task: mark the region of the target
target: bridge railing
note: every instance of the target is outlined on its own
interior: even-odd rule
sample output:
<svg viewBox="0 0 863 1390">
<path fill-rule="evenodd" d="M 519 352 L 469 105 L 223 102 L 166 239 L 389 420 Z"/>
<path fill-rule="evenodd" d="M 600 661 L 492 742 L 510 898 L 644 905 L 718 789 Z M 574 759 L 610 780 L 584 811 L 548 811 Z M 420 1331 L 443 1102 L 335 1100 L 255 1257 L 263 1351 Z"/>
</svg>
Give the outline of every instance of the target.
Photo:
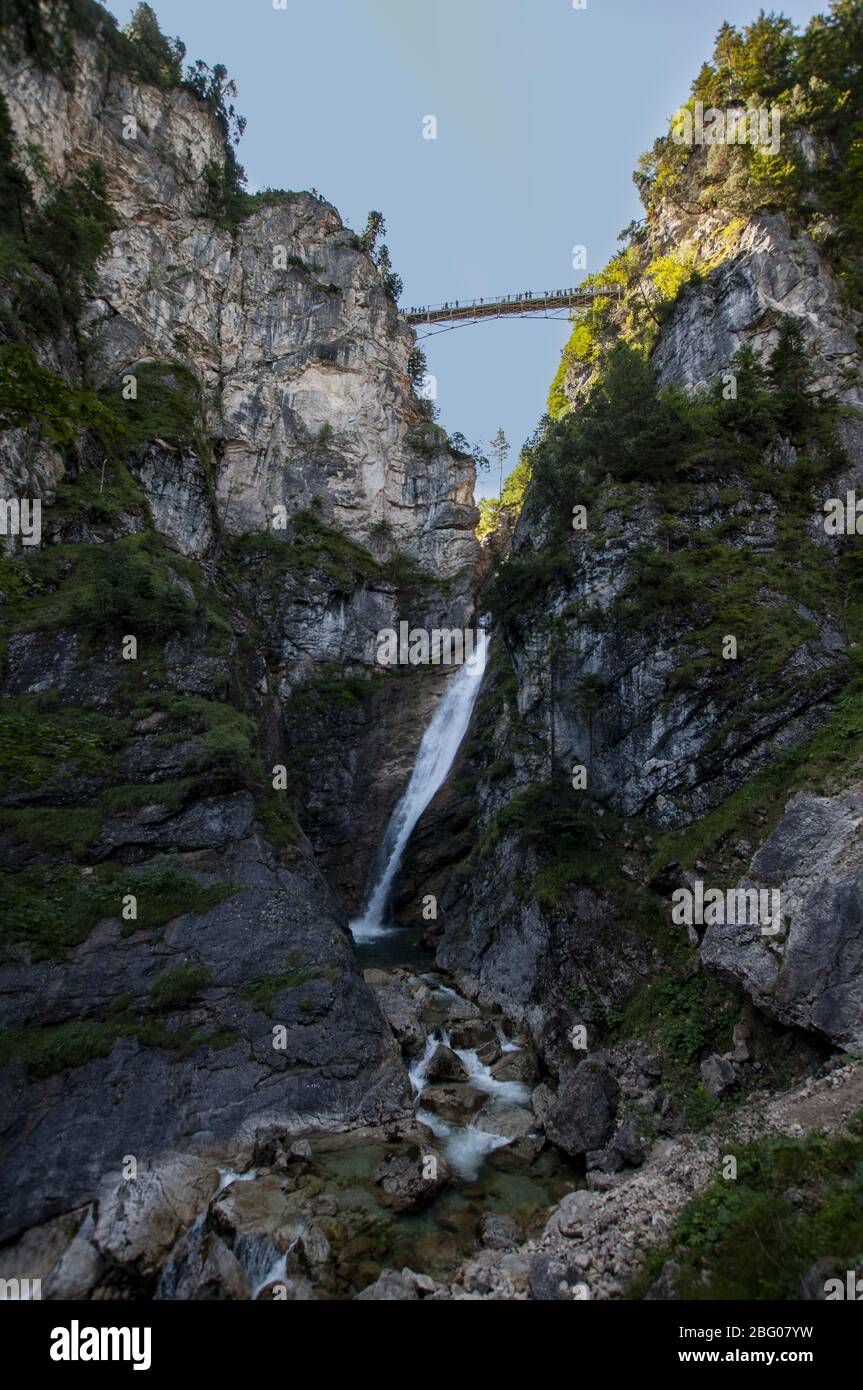
<svg viewBox="0 0 863 1390">
<path fill-rule="evenodd" d="M 538 292 L 534 291 L 490 298 L 482 298 L 465 301 L 453 301 L 430 306 L 414 307 L 402 311 L 402 316 L 410 323 L 432 322 L 450 319 L 491 316 L 495 314 L 522 313 L 552 308 L 582 307 L 599 297 L 618 299 L 621 292 L 617 289 L 599 288 L 591 286 Z"/>
</svg>

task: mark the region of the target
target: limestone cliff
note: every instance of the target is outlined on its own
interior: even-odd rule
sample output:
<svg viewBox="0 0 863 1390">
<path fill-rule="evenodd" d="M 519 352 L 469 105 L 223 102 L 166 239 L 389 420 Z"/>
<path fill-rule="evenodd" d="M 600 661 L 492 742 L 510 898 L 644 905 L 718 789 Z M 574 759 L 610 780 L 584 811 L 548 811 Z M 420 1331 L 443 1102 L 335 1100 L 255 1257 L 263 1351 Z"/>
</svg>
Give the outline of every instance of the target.
<svg viewBox="0 0 863 1390">
<path fill-rule="evenodd" d="M 239 1162 L 266 1134 L 384 1125 L 407 1116 L 408 1084 L 397 1044 L 358 968 L 344 923 L 359 901 L 376 846 L 443 680 L 440 673 L 388 677 L 374 664 L 376 632 L 405 618 L 431 625 L 463 625 L 472 617 L 476 556 L 472 460 L 453 450 L 414 393 L 408 363 L 414 340 L 366 246 L 316 193 L 243 193 L 231 141 L 236 122 L 219 72 L 185 80 L 166 41 L 123 37 L 99 5 L 14 6 L 0 45 L 5 244 L 2 292 L 2 496 L 41 501 L 41 545 L 26 549 L 10 535 L 1 568 L 3 792 L 0 837 L 3 895 L 3 1238 L 110 1192 L 124 1154 L 150 1166 L 179 1151 Z"/>
</svg>

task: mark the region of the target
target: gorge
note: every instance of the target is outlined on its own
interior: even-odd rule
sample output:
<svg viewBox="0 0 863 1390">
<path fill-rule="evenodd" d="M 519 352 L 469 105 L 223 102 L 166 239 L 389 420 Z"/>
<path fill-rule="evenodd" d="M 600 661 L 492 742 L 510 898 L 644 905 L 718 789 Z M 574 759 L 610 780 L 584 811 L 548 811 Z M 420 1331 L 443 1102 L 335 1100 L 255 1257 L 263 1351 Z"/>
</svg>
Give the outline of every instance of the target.
<svg viewBox="0 0 863 1390">
<path fill-rule="evenodd" d="M 855 526 L 827 529 L 825 504 L 863 490 L 863 280 L 859 193 L 863 16 L 858 0 L 838 0 L 802 33 L 774 15 L 722 33 L 690 99 L 711 107 L 782 108 L 782 150 L 659 139 L 635 175 L 645 211 L 578 308 L 544 420 L 480 526 L 475 462 L 418 393 L 417 345 L 371 231 L 358 236 L 316 192 L 245 191 L 236 157 L 237 120 L 223 72 L 188 69 L 145 5 L 124 32 L 94 0 L 15 0 L 0 36 L 0 487 L 3 502 L 38 505 L 39 542 L 6 526 L 0 566 L 0 1155 L 0 1279 L 40 1279 L 46 1300 L 423 1300 L 816 1299 L 863 1260 L 863 819 L 860 542 Z M 465 663 L 380 661 L 380 633 L 481 635 Z M 677 903 L 781 903 L 766 932 L 757 913 L 675 914 Z"/>
</svg>

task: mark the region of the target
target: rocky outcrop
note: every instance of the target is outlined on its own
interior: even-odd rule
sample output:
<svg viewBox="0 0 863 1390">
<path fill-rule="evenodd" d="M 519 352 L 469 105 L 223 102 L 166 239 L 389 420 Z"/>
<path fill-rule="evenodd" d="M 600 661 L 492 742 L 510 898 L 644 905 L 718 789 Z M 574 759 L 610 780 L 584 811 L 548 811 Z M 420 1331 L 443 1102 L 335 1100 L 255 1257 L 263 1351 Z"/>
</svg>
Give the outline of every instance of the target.
<svg viewBox="0 0 863 1390">
<path fill-rule="evenodd" d="M 718 923 L 706 927 L 701 945 L 702 960 L 741 987 L 765 1013 L 786 1024 L 818 1033 L 849 1051 L 858 1052 L 863 1041 L 863 869 L 858 840 L 863 817 L 863 797 L 858 787 L 841 796 L 820 797 L 804 792 L 792 798 L 781 820 L 754 857 L 748 874 L 737 887 L 744 892 L 768 887 L 781 893 L 781 932 L 764 936 L 760 924 Z"/>
<path fill-rule="evenodd" d="M 414 341 L 368 255 L 331 206 L 312 193 L 275 194 L 233 228 L 207 215 L 208 171 L 225 163 L 224 137 L 204 104 L 184 89 L 164 92 L 117 68 L 97 44 L 82 39 L 75 45 L 75 81 L 70 84 L 30 59 L 2 62 L 0 79 L 18 145 L 27 155 L 36 192 L 44 197 L 47 184 L 67 182 L 95 160 L 103 167 L 116 224 L 89 311 L 89 330 L 97 332 L 107 381 L 118 383 L 144 363 L 181 363 L 201 389 L 206 432 L 218 461 L 216 485 L 221 522 L 232 533 L 266 531 L 278 506 L 291 515 L 319 499 L 326 519 L 343 534 L 368 545 L 375 529 L 430 572 L 446 579 L 473 568 L 477 557 L 472 460 L 449 451 L 444 433 L 425 421 L 409 388 L 406 363 Z M 155 523 L 187 554 L 202 553 L 201 519 L 176 526 L 186 484 L 167 465 L 142 461 L 138 473 L 153 502 Z M 36 471 L 59 479 L 47 460 Z"/>
</svg>

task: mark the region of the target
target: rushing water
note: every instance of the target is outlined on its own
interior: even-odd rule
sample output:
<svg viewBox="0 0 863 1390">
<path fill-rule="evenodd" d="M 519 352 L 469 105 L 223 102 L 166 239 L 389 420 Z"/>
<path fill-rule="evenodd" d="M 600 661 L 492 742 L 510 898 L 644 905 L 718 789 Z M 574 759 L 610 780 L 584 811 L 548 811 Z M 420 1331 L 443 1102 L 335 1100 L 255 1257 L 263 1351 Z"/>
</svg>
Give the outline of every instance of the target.
<svg viewBox="0 0 863 1390">
<path fill-rule="evenodd" d="M 390 895 L 406 846 L 420 817 L 445 780 L 466 732 L 485 669 L 489 643 L 482 631 L 473 659 L 464 663 L 450 682 L 423 736 L 408 785 L 389 822 L 377 860 L 365 906 L 361 915 L 349 924 L 356 943 L 363 943 L 385 935 L 393 929 L 389 919 Z"/>
</svg>

